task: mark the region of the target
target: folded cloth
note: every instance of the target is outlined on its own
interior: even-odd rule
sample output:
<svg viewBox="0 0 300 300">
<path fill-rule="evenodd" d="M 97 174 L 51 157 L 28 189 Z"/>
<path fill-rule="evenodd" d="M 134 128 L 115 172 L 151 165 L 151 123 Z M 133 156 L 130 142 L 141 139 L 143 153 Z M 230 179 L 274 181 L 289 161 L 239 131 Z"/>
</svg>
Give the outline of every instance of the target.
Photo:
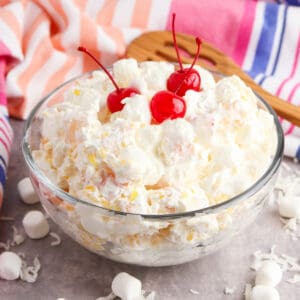
<svg viewBox="0 0 300 300">
<path fill-rule="evenodd" d="M 291 103 L 300 104 L 300 8 L 297 0 L 282 1 L 226 0 L 189 0 L 185 1 L 175 0 L 60 0 L 26 0 L 18 1 L 0 0 L 0 43 L 0 57 L 13 58 L 13 63 L 2 63 L 0 70 L 1 79 L 6 74 L 6 87 L 0 85 L 2 99 L 6 88 L 8 100 L 8 109 L 11 116 L 25 119 L 35 104 L 52 89 L 63 82 L 81 73 L 96 68 L 94 63 L 76 50 L 79 45 L 83 45 L 92 51 L 107 66 L 124 55 L 126 47 L 132 40 L 145 31 L 156 30 L 170 30 L 172 13 L 177 12 L 176 27 L 178 31 L 199 36 L 219 48 L 232 58 L 260 84 L 269 91 Z M 300 158 L 300 128 L 294 126 L 285 120 L 281 120 L 285 134 L 294 140 L 289 148 L 289 137 L 286 141 L 287 146 L 286 154 Z M 2 106 L 5 115 L 5 105 Z M 281 4 L 275 2 L 286 2 Z"/>
</svg>

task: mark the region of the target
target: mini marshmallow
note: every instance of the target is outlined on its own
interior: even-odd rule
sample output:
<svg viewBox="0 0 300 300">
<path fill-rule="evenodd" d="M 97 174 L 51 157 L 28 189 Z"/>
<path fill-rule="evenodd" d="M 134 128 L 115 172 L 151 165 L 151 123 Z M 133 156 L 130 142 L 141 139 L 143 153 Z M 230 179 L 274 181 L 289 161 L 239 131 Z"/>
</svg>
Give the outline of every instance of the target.
<svg viewBox="0 0 300 300">
<path fill-rule="evenodd" d="M 14 280 L 18 278 L 19 278 L 21 270 L 22 262 L 21 258 L 16 254 L 14 252 L 6 251 L 0 255 L 0 278 L 7 280 Z"/>
<path fill-rule="evenodd" d="M 257 285 L 252 289 L 251 296 L 250 300 L 280 300 L 280 296 L 277 290 L 273 287 L 261 285 Z"/>
<path fill-rule="evenodd" d="M 18 191 L 21 198 L 24 203 L 29 204 L 34 204 L 39 202 L 39 199 L 36 193 L 35 192 L 32 184 L 29 177 L 25 177 L 27 178 L 23 178 L 18 184 Z"/>
<path fill-rule="evenodd" d="M 293 218 L 300 218 L 300 197 L 298 196 L 291 196 L 289 197 L 287 196 L 280 199 L 278 205 L 279 203 L 279 213 L 282 217 Z"/>
<path fill-rule="evenodd" d="M 263 261 L 259 269 L 257 270 L 256 275 L 255 284 L 258 285 L 262 285 L 274 287 L 281 281 L 282 277 L 282 271 L 278 264 L 273 261 L 268 260 L 270 261 Z"/>
<path fill-rule="evenodd" d="M 38 211 L 29 211 L 24 217 L 22 222 L 26 233 L 31 239 L 39 239 L 45 237 L 49 232 L 49 225 L 47 220 L 42 212 Z"/>
<path fill-rule="evenodd" d="M 112 290 L 115 295 L 119 297 L 123 300 L 134 300 L 141 297 L 142 295 L 142 286 L 141 281 L 127 273 L 123 272 L 122 272 L 118 274 L 117 274 L 113 280 L 112 283 Z"/>
</svg>

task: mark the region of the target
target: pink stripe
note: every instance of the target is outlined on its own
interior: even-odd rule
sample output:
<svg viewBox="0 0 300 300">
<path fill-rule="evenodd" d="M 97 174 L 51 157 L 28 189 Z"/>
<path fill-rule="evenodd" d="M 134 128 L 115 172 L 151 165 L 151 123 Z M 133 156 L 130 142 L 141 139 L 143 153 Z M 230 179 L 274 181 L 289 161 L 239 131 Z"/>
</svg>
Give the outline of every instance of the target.
<svg viewBox="0 0 300 300">
<path fill-rule="evenodd" d="M 256 9 L 256 6 L 257 2 L 255 1 L 244 1 L 244 9 L 243 13 L 242 22 L 240 25 L 239 31 L 235 48 L 233 54 L 233 58 L 237 64 L 242 65 L 243 61 L 245 57 L 248 46 L 250 39 L 254 21 Z"/>
<path fill-rule="evenodd" d="M 7 131 L 8 131 L 10 136 L 13 137 L 13 131 L 10 125 L 6 120 L 5 117 L 0 117 L 0 123 L 2 123 Z"/>
<path fill-rule="evenodd" d="M 289 95 L 287 100 L 288 102 L 292 102 L 292 100 L 297 90 L 300 86 L 300 82 L 296 84 Z M 293 133 L 294 129 L 295 129 L 295 125 L 291 124 L 290 125 L 288 129 L 285 133 L 285 135 L 289 135 L 289 134 Z"/>
<path fill-rule="evenodd" d="M 201 37 L 204 40 L 211 43 L 228 55 L 232 57 L 235 50 L 240 27 L 242 20 L 244 9 L 244 2 L 251 2 L 253 1 L 230 0 L 219 0 L 207 1 L 189 0 L 188 5 L 184 5 L 182 0 L 173 0 L 171 3 L 170 11 L 167 24 L 167 29 L 171 30 L 172 13 L 177 12 L 176 21 L 176 27 L 177 31 Z"/>
<path fill-rule="evenodd" d="M 12 139 L 11 138 L 4 129 L 0 127 L 0 132 L 2 132 L 6 139 L 9 144 L 13 143 L 12 142 Z"/>
<path fill-rule="evenodd" d="M 9 152 L 9 147 L 5 141 L 4 141 L 2 137 L 0 137 L 0 143 L 2 143 L 5 148 L 6 152 L 7 152 L 7 156 L 8 156 L 10 151 Z"/>
<path fill-rule="evenodd" d="M 283 134 L 286 135 L 288 135 L 292 133 L 293 133 L 294 129 L 295 129 L 295 125 L 291 124 L 287 131 Z"/>
<path fill-rule="evenodd" d="M 294 75 L 296 71 L 296 69 L 298 62 L 300 50 L 300 36 L 299 36 L 297 45 L 297 49 L 296 52 L 292 69 L 291 73 L 288 78 L 285 79 L 280 85 L 275 94 L 278 96 L 279 96 L 282 90 L 285 85 Z M 288 99 L 288 102 L 292 101 L 290 100 L 292 99 Z"/>
<path fill-rule="evenodd" d="M 5 105 L 6 105 L 7 102 L 6 101 L 5 84 L 5 76 L 6 62 L 4 58 L 0 56 L 0 104 Z"/>
<path fill-rule="evenodd" d="M 0 42 L 0 56 L 10 56 L 11 54 L 9 50 L 1 40 Z"/>
<path fill-rule="evenodd" d="M 300 82 L 298 82 L 294 87 L 291 92 L 288 98 L 289 102 L 292 102 L 292 100 L 297 90 L 300 86 Z"/>
</svg>

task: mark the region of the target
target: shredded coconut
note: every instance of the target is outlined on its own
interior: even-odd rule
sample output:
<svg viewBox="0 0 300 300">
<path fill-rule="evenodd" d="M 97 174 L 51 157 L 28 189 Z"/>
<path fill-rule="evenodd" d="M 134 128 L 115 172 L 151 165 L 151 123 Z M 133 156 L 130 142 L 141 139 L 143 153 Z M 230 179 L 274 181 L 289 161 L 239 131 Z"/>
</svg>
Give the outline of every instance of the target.
<svg viewBox="0 0 300 300">
<path fill-rule="evenodd" d="M 113 300 L 117 297 L 113 294 L 115 293 L 111 293 L 108 295 L 103 297 L 99 297 L 95 300 Z"/>
<path fill-rule="evenodd" d="M 37 280 L 38 274 L 39 269 L 40 271 L 41 265 L 39 260 L 36 256 L 33 261 L 33 266 L 27 266 L 26 262 L 23 259 L 22 263 L 22 267 L 21 271 L 20 276 L 21 279 L 26 282 L 33 283 Z"/>
<path fill-rule="evenodd" d="M 55 240 L 51 242 L 51 244 L 49 245 L 53 246 L 57 246 L 61 244 L 61 240 L 60 236 L 56 233 L 54 232 L 50 232 L 50 234 Z"/>
<path fill-rule="evenodd" d="M 245 293 L 244 291 L 245 296 L 245 300 L 250 300 L 251 298 L 251 294 L 252 288 L 251 284 L 246 284 L 245 289 Z"/>
<path fill-rule="evenodd" d="M 190 293 L 197 295 L 199 295 L 199 291 L 192 289 L 188 290 L 190 291 Z"/>
<path fill-rule="evenodd" d="M 0 250 L 1 248 L 4 249 L 5 251 L 9 251 L 10 249 L 10 240 L 6 241 L 6 243 L 2 242 L 0 242 Z"/>
<path fill-rule="evenodd" d="M 286 280 L 286 282 L 293 284 L 300 282 L 300 274 L 295 274 L 294 276 Z"/>
<path fill-rule="evenodd" d="M 235 289 L 236 288 L 232 287 L 234 288 L 226 287 L 224 289 L 224 294 L 227 295 L 232 295 L 234 293 Z"/>
<path fill-rule="evenodd" d="M 14 246 L 22 244 L 25 240 L 25 236 L 21 234 L 19 230 L 14 226 L 12 226 L 13 232 L 13 239 L 10 243 L 11 246 Z"/>
</svg>

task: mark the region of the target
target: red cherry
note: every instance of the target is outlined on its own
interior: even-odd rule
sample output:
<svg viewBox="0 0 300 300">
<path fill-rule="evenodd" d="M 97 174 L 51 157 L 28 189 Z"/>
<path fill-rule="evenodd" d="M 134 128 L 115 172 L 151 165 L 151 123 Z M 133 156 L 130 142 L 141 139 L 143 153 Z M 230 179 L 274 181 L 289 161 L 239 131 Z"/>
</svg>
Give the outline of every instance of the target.
<svg viewBox="0 0 300 300">
<path fill-rule="evenodd" d="M 200 91 L 201 82 L 201 78 L 198 72 L 194 69 L 189 70 L 189 68 L 185 68 L 185 69 L 176 71 L 171 74 L 167 81 L 167 89 L 170 91 L 175 92 L 180 96 L 184 96 L 187 90 L 192 89 L 196 91 Z"/>
<path fill-rule="evenodd" d="M 172 73 L 169 77 L 167 81 L 167 89 L 181 96 L 184 96 L 186 91 L 190 89 L 197 91 L 200 91 L 201 79 L 200 75 L 197 70 L 193 69 L 195 63 L 199 56 L 200 51 L 201 41 L 197 36 L 196 41 L 198 47 L 196 55 L 195 56 L 192 65 L 188 68 L 183 69 L 181 58 L 179 52 L 178 46 L 176 41 L 175 26 L 175 18 L 177 14 L 173 13 L 172 26 L 173 41 L 176 52 L 179 65 L 179 70 Z"/>
<path fill-rule="evenodd" d="M 116 90 L 110 93 L 107 98 L 107 105 L 109 110 L 113 113 L 122 110 L 125 104 L 122 103 L 122 100 L 128 97 L 130 97 L 136 94 L 140 94 L 140 93 L 136 88 L 130 87 L 128 88 L 119 88 L 119 90 Z"/>
<path fill-rule="evenodd" d="M 112 114 L 113 113 L 122 110 L 124 106 L 125 105 L 121 103 L 123 99 L 132 96 L 136 94 L 140 94 L 140 91 L 137 89 L 132 87 L 124 88 L 119 88 L 119 87 L 114 79 L 108 70 L 102 65 L 100 61 L 99 61 L 84 47 L 79 46 L 77 50 L 85 53 L 91 57 L 103 70 L 107 75 L 113 84 L 115 86 L 116 90 L 110 93 L 107 98 L 107 104 L 108 108 Z"/>
<path fill-rule="evenodd" d="M 180 117 L 183 118 L 186 112 L 186 104 L 183 98 L 169 91 L 160 91 L 155 94 L 151 100 L 150 105 L 152 116 L 158 123 L 162 123 L 164 121 L 168 119 L 175 119 Z"/>
</svg>

